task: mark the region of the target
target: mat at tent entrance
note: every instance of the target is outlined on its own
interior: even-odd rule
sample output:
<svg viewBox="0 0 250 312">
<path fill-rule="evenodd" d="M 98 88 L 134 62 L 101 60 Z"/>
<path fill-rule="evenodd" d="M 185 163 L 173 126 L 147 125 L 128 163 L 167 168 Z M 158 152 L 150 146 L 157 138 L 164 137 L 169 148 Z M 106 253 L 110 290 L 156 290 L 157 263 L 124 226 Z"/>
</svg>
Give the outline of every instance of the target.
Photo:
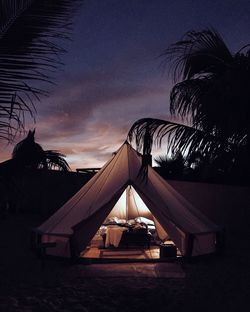
<svg viewBox="0 0 250 312">
<path fill-rule="evenodd" d="M 185 278 L 185 273 L 182 268 L 180 263 L 114 263 L 110 264 L 93 264 L 84 266 L 80 273 L 81 277 L 90 277 L 94 278 L 98 277 L 135 277 L 139 278 L 143 277 L 144 278 Z"/>
<path fill-rule="evenodd" d="M 159 259 L 159 247 L 157 246 L 153 246 L 149 249 L 139 248 L 106 248 L 98 248 L 94 246 L 95 247 L 90 247 L 85 250 L 81 255 L 81 258 L 94 259 L 128 259 L 141 260 L 146 259 L 144 260 L 155 259 Z"/>
<path fill-rule="evenodd" d="M 142 258 L 148 258 L 144 250 L 101 250 L 100 253 L 100 258 L 123 258 L 123 257 L 127 258 L 131 257 Z"/>
</svg>

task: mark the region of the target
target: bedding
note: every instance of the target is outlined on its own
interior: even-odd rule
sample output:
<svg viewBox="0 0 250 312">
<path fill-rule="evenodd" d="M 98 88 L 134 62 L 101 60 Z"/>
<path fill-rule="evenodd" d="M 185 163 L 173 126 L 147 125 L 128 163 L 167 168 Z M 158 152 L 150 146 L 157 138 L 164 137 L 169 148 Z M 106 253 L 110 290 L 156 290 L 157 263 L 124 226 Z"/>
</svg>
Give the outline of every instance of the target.
<svg viewBox="0 0 250 312">
<path fill-rule="evenodd" d="M 149 249 L 149 247 L 154 234 L 156 233 L 154 224 L 152 220 L 145 218 L 141 217 L 133 219 L 128 220 L 120 219 L 116 217 L 111 217 L 113 218 L 108 218 L 100 228 L 99 231 L 100 235 L 102 235 L 105 248 L 111 246 L 118 247 L 121 243 L 121 245 L 138 244 L 147 245 Z"/>
<path fill-rule="evenodd" d="M 104 221 L 103 225 L 120 225 L 133 226 L 138 223 L 144 223 L 148 225 L 154 226 L 154 221 L 144 217 L 138 217 L 134 219 L 124 220 L 126 219 L 120 219 L 117 217 L 109 217 Z"/>
<path fill-rule="evenodd" d="M 142 227 L 146 227 L 148 231 L 152 234 L 155 234 L 156 232 L 155 226 L 153 221 L 149 219 L 143 217 L 139 217 L 134 219 L 124 220 L 126 219 L 120 219 L 116 217 L 112 217 L 107 219 L 106 219 L 101 227 L 100 226 L 99 233 L 101 235 L 106 234 L 108 225 L 109 226 L 115 226 L 126 227 L 129 231 L 134 230 L 135 230 Z"/>
<path fill-rule="evenodd" d="M 154 227 L 154 223 L 153 220 L 147 219 L 149 218 L 142 217 L 138 217 L 134 219 L 136 223 L 137 222 L 140 223 L 144 223 L 148 225 L 153 225 Z"/>
<path fill-rule="evenodd" d="M 107 227 L 105 243 L 105 247 L 110 247 L 108 246 L 113 245 L 114 247 L 118 247 L 119 245 L 124 231 L 128 231 L 129 230 L 125 227 L 115 226 L 109 226 Z"/>
<path fill-rule="evenodd" d="M 111 218 L 107 218 L 104 222 L 103 225 L 118 225 L 125 224 L 127 221 L 124 219 L 120 219 L 116 217 L 109 217 Z"/>
</svg>

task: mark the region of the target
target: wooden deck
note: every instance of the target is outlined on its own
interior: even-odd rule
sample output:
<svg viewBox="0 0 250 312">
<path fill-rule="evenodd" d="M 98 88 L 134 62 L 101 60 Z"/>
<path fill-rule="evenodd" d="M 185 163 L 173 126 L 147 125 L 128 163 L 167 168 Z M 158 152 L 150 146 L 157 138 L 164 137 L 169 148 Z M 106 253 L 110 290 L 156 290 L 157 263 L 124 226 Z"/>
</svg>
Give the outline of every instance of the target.
<svg viewBox="0 0 250 312">
<path fill-rule="evenodd" d="M 115 247 L 104 248 L 102 239 L 99 235 L 95 235 L 90 244 L 81 254 L 81 259 L 113 259 L 136 260 L 140 261 L 147 260 L 160 260 L 160 247 L 157 245 L 151 245 L 149 249 L 142 246 L 129 246 L 128 248 L 124 247 L 115 248 Z M 178 250 L 177 251 L 177 256 L 181 256 Z M 169 241 L 170 244 L 174 242 Z"/>
</svg>

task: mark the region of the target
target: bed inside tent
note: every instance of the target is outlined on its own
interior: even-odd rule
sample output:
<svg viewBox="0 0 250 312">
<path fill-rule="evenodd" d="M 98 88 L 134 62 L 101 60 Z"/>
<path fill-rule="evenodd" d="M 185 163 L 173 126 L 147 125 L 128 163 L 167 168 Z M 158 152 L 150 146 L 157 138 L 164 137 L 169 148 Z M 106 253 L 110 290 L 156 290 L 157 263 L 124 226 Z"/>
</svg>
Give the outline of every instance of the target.
<svg viewBox="0 0 250 312">
<path fill-rule="evenodd" d="M 85 249 L 81 253 L 81 258 L 86 259 L 128 259 L 155 260 L 157 259 L 175 256 L 181 256 L 180 252 L 171 238 L 148 208 L 132 185 L 128 185 L 111 211 Z M 163 253 L 163 248 L 165 249 L 165 253 Z"/>
</svg>

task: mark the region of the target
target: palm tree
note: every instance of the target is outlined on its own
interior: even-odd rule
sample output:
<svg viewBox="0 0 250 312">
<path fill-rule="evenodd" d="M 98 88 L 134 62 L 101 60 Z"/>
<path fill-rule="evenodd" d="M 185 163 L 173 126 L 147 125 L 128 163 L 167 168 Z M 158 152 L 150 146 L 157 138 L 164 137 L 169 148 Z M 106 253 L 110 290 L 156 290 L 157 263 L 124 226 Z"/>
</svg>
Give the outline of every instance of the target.
<svg viewBox="0 0 250 312">
<path fill-rule="evenodd" d="M 16 161 L 21 169 L 27 168 L 36 169 L 45 169 L 50 170 L 57 169 L 63 171 L 69 171 L 70 169 L 68 164 L 64 158 L 66 156 L 57 151 L 51 150 L 44 150 L 39 144 L 35 142 L 35 130 L 29 132 L 26 138 L 18 143 L 14 148 L 12 155 L 12 159 Z"/>
<path fill-rule="evenodd" d="M 179 151 L 175 154 L 170 157 L 166 155 L 158 156 L 158 157 L 154 159 L 158 167 L 154 168 L 165 178 L 179 179 L 184 177 L 185 165 L 185 160 L 183 156 Z"/>
<path fill-rule="evenodd" d="M 17 212 L 24 202 L 29 202 L 29 193 L 25 187 L 25 176 L 29 176 L 34 173 L 38 173 L 38 171 L 32 171 L 37 169 L 44 170 L 58 170 L 66 172 L 70 170 L 70 168 L 66 160 L 64 155 L 57 151 L 51 150 L 44 150 L 39 144 L 35 142 L 35 130 L 29 131 L 27 137 L 15 145 L 12 155 L 12 158 L 4 162 L 0 163 L 0 192 L 3 206 L 12 201 L 12 208 Z M 40 175 L 40 184 L 44 182 Z M 1 206 L 0 208 L 0 215 L 1 213 Z"/>
<path fill-rule="evenodd" d="M 51 77 L 56 68 L 62 64 L 59 57 L 64 50 L 60 45 L 59 41 L 69 38 L 73 12 L 78 6 L 81 0 L 6 0 L 1 0 L 0 3 L 0 138 L 9 141 L 13 140 L 17 131 L 24 130 L 26 112 L 35 120 L 36 109 L 33 102 L 48 93 L 44 90 L 36 86 L 36 82 L 52 83 Z"/>
<path fill-rule="evenodd" d="M 172 62 L 174 81 L 177 82 L 171 90 L 170 99 L 170 114 L 180 117 L 183 123 L 175 123 L 170 121 L 148 118 L 136 121 L 130 130 L 128 135 L 130 140 L 135 139 L 139 150 L 144 144 L 152 146 L 147 138 L 160 144 L 164 136 L 168 139 L 168 149 L 173 152 L 177 150 L 187 154 L 198 152 L 208 156 L 212 161 L 220 155 L 231 155 L 230 166 L 236 168 L 238 163 L 249 155 L 250 147 L 249 141 L 250 135 L 250 125 L 247 111 L 250 104 L 250 52 L 249 45 L 244 46 L 238 52 L 233 54 L 227 47 L 219 33 L 212 29 L 207 29 L 199 32 L 193 31 L 187 32 L 182 39 L 165 50 L 163 54 L 168 62 Z"/>
</svg>

